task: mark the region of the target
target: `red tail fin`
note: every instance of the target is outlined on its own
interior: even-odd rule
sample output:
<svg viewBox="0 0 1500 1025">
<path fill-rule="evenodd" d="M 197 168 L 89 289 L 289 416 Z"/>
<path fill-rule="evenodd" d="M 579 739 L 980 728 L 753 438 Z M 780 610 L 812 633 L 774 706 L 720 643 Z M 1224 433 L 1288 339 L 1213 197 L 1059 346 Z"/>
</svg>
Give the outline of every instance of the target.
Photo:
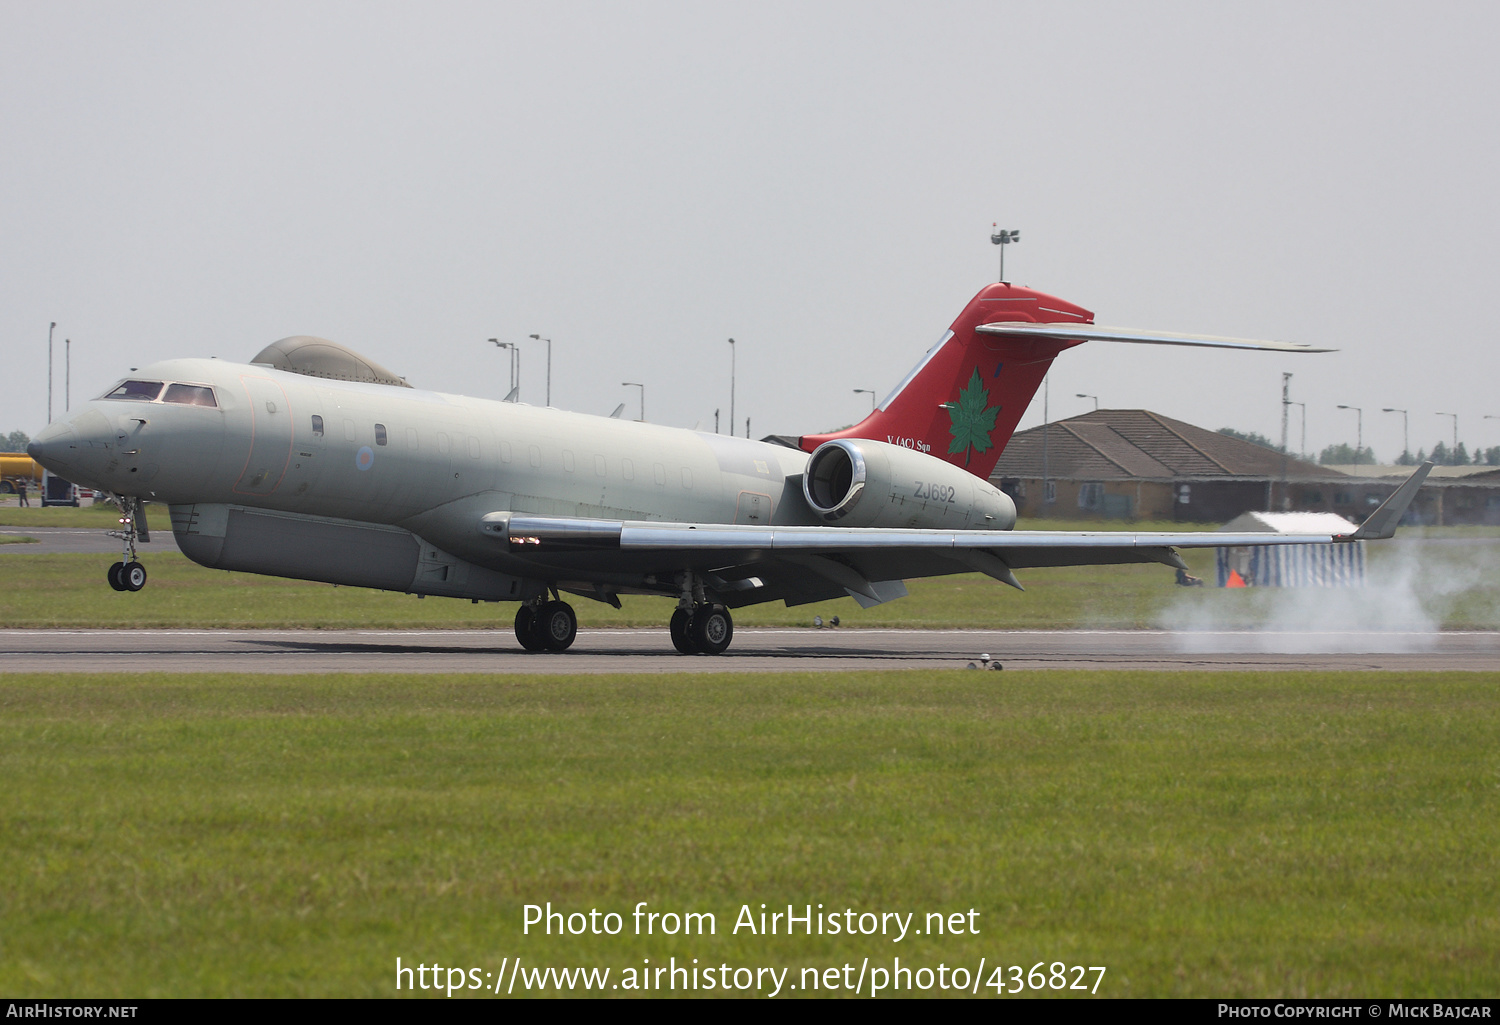
<svg viewBox="0 0 1500 1025">
<path fill-rule="evenodd" d="M 1092 312 L 1031 289 L 1000 283 L 982 289 L 955 320 L 949 330 L 876 410 L 860 424 L 836 433 L 802 436 L 801 445 L 807 452 L 834 438 L 864 438 L 917 449 L 959 465 L 983 479 L 988 477 L 1055 356 L 1078 341 L 992 336 L 976 333 L 977 325 L 1007 321 L 1093 323 Z"/>
</svg>

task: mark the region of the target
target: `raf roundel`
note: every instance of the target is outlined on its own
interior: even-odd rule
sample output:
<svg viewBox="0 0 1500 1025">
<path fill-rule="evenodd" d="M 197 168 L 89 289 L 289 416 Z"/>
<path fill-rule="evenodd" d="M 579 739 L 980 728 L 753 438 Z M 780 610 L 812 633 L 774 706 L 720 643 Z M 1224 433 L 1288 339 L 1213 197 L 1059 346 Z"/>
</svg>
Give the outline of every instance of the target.
<svg viewBox="0 0 1500 1025">
<path fill-rule="evenodd" d="M 361 471 L 366 471 L 372 467 L 374 460 L 374 454 L 372 448 L 368 446 L 363 446 L 358 450 L 355 460 L 356 467 Z"/>
</svg>

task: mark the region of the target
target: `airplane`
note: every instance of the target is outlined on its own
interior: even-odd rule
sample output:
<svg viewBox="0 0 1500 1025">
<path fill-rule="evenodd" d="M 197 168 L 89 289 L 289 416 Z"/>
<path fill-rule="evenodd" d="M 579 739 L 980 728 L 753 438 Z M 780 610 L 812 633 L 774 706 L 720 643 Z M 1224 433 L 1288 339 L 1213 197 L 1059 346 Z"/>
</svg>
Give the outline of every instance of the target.
<svg viewBox="0 0 1500 1025">
<path fill-rule="evenodd" d="M 902 597 L 907 579 L 976 571 L 1023 590 L 1015 571 L 1034 567 L 1154 562 L 1185 569 L 1179 548 L 1338 543 L 1391 536 L 1432 464 L 1425 464 L 1356 530 L 1342 535 L 1017 531 L 1015 503 L 987 478 L 1055 356 L 1087 341 L 1136 342 L 1305 353 L 1332 351 L 1295 344 L 1095 326 L 1092 312 L 1032 289 L 1001 282 L 984 287 L 892 392 L 859 424 L 837 432 L 760 441 L 601 416 L 424 390 L 343 345 L 303 335 L 281 340 L 244 365 L 212 358 L 173 359 L 143 367 L 71 416 L 40 431 L 27 453 L 58 475 L 114 495 L 121 506 L 122 557 L 107 574 L 116 590 L 139 591 L 147 579 L 135 545 L 150 540 L 145 503 L 166 504 L 178 548 L 204 567 L 487 602 L 518 601 L 513 632 L 525 650 L 561 652 L 574 643 L 578 618 L 563 593 L 619 606 L 621 594 L 659 595 L 677 601 L 668 623 L 671 642 L 683 654 L 721 654 L 732 644 L 733 609 L 778 599 L 790 606 L 848 595 L 865 608 Z"/>
</svg>

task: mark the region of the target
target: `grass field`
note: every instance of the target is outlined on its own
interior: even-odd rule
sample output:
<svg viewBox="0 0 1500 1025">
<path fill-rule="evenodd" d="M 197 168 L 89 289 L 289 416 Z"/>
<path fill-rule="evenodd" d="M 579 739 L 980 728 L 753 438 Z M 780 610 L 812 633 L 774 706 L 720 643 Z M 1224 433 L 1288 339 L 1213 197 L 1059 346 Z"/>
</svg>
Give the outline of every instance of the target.
<svg viewBox="0 0 1500 1025">
<path fill-rule="evenodd" d="M 910 967 L 1052 963 L 1108 967 L 1099 995 L 1492 996 L 1500 982 L 1500 911 L 1494 899 L 1500 847 L 1500 674 L 1220 674 L 911 673 L 669 677 L 250 677 L 10 676 L 0 680 L 0 991 L 12 996 L 394 995 L 396 961 L 497 971 L 507 956 L 531 966 L 635 968 L 697 957 L 705 965 L 802 968 L 901 962 Z M 974 936 L 770 937 L 730 933 L 741 905 L 869 911 L 980 912 Z M 522 905 L 550 901 L 561 910 L 622 912 L 626 931 L 618 936 L 523 936 Z M 631 936 L 629 911 L 641 900 L 657 911 L 716 913 L 717 934 L 696 937 Z"/>
</svg>

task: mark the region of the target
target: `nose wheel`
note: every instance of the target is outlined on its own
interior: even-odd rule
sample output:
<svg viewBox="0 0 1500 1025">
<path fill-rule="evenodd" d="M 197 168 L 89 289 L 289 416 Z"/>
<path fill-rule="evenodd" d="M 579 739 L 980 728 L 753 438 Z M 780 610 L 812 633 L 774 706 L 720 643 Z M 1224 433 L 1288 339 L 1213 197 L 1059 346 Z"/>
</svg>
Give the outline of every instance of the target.
<svg viewBox="0 0 1500 1025">
<path fill-rule="evenodd" d="M 721 654 L 729 647 L 733 634 L 733 625 L 731 613 L 724 605 L 713 603 L 698 603 L 689 608 L 680 607 L 674 611 L 669 624 L 669 630 L 674 647 L 682 654 Z"/>
<path fill-rule="evenodd" d="M 110 585 L 115 591 L 139 591 L 144 587 L 147 579 L 147 573 L 145 568 L 140 562 L 132 560 L 128 562 L 118 562 L 112 565 L 108 571 L 107 577 Z"/>
</svg>

